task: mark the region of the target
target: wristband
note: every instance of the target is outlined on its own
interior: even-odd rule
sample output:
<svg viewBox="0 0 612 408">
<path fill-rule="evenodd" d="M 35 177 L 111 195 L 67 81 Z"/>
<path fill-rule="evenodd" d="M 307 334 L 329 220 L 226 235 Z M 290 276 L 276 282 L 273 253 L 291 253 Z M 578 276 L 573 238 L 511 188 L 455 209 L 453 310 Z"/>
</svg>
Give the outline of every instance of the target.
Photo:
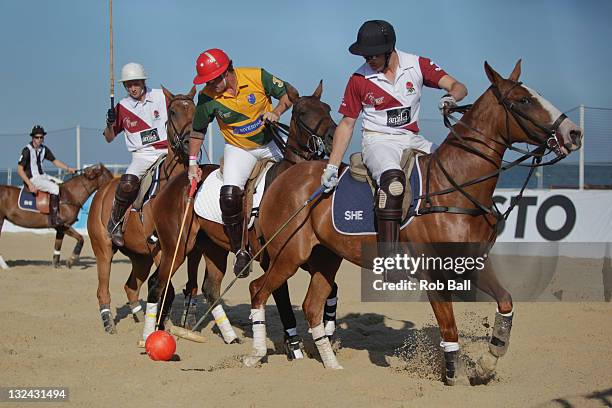
<svg viewBox="0 0 612 408">
<path fill-rule="evenodd" d="M 197 160 L 193 159 L 189 159 L 189 166 L 196 165 L 198 164 Z"/>
<path fill-rule="evenodd" d="M 195 155 L 189 155 L 188 159 L 191 160 L 197 160 L 197 156 Z"/>
</svg>

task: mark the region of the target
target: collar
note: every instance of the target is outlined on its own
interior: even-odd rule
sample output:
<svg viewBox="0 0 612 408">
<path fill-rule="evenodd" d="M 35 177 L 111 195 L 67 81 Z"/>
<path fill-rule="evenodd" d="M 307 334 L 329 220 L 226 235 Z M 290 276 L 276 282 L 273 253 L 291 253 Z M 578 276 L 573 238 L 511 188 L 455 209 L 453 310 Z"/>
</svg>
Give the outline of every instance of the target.
<svg viewBox="0 0 612 408">
<path fill-rule="evenodd" d="M 236 78 L 237 84 L 236 95 L 231 95 L 227 90 L 223 92 L 223 93 L 219 95 L 225 98 L 236 98 L 240 94 L 240 90 L 247 87 L 248 83 L 245 81 L 239 68 L 235 68 L 234 71 Z"/>
<path fill-rule="evenodd" d="M 145 87 L 145 97 L 144 102 L 142 102 L 143 105 L 147 103 L 148 102 L 153 102 L 153 100 L 151 90 L 149 87 Z M 132 97 L 128 95 L 132 108 L 136 108 L 140 102 L 142 101 L 133 99 Z"/>
<path fill-rule="evenodd" d="M 34 147 L 32 142 L 29 143 L 29 144 L 33 149 L 38 150 L 42 150 L 42 149 L 44 146 L 44 144 L 42 144 L 37 148 Z"/>
<path fill-rule="evenodd" d="M 388 82 L 387 78 L 385 77 L 384 73 L 375 71 L 366 62 L 364 65 L 364 77 L 367 79 L 376 79 L 383 80 Z M 398 57 L 398 66 L 396 72 L 396 80 L 404 71 L 408 70 L 412 66 L 408 66 L 407 62 L 403 56 L 404 53 L 402 51 L 395 49 L 396 53 Z"/>
</svg>

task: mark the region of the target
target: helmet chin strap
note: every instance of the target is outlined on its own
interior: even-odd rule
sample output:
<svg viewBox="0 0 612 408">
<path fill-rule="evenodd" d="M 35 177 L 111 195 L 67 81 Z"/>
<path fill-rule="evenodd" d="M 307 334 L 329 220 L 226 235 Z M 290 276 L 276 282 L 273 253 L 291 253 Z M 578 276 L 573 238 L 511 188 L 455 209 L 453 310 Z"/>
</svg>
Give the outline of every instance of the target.
<svg viewBox="0 0 612 408">
<path fill-rule="evenodd" d="M 382 72 L 386 71 L 386 70 L 389 66 L 390 58 L 392 54 L 393 51 L 390 52 L 386 53 L 385 54 L 385 63 L 383 67 Z"/>
</svg>

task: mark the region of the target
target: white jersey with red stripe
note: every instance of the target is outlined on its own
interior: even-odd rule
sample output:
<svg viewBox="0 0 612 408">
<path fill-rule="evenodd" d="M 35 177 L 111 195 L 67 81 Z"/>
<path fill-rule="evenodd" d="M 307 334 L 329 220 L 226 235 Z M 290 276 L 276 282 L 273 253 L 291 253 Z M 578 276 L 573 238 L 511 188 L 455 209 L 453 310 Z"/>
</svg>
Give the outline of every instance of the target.
<svg viewBox="0 0 612 408">
<path fill-rule="evenodd" d="M 129 97 L 124 98 L 116 105 L 116 120 L 114 124 L 115 135 L 124 132 L 127 147 L 130 152 L 145 150 L 167 149 L 167 136 L 166 125 L 168 118 L 165 95 L 161 89 L 151 89 L 147 88 L 144 101 L 139 101 Z"/>
<path fill-rule="evenodd" d="M 419 133 L 418 121 L 422 86 L 438 88 L 440 79 L 447 74 L 436 64 L 427 58 L 410 54 L 396 50 L 399 61 L 395 79 L 393 83 L 388 80 L 383 73 L 377 73 L 366 62 L 352 75 L 346 87 L 344 96 L 339 111 L 342 115 L 356 119 L 363 111 L 363 119 L 362 130 L 395 135 L 410 135 Z"/>
</svg>

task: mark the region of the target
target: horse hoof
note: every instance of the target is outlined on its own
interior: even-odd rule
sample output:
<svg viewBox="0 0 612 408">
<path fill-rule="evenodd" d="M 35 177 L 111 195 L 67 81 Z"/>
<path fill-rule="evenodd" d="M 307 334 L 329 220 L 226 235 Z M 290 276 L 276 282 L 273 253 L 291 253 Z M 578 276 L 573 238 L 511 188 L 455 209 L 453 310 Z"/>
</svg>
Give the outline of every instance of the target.
<svg viewBox="0 0 612 408">
<path fill-rule="evenodd" d="M 263 363 L 266 356 L 266 355 L 261 356 L 257 355 L 252 355 L 248 356 L 243 357 L 243 364 L 247 367 L 254 367 L 260 363 Z"/>
<path fill-rule="evenodd" d="M 234 339 L 230 342 L 227 344 L 239 344 L 241 343 L 239 339 L 237 338 Z"/>
<path fill-rule="evenodd" d="M 496 365 L 498 361 L 498 357 L 497 357 L 490 353 L 485 353 L 478 360 L 475 368 L 475 372 L 478 377 L 482 379 L 490 378 L 495 372 Z"/>
<path fill-rule="evenodd" d="M 144 322 L 144 317 L 145 315 L 143 310 L 141 310 L 135 313 L 132 313 L 132 316 L 135 323 L 140 323 Z"/>
<path fill-rule="evenodd" d="M 66 261 L 67 268 L 68 267 L 69 269 L 77 262 L 71 258 Z"/>
<path fill-rule="evenodd" d="M 105 325 L 105 329 L 106 333 L 113 335 L 118 333 L 117 332 L 115 325 L 113 324 L 114 325 L 106 326 Z"/>
</svg>

